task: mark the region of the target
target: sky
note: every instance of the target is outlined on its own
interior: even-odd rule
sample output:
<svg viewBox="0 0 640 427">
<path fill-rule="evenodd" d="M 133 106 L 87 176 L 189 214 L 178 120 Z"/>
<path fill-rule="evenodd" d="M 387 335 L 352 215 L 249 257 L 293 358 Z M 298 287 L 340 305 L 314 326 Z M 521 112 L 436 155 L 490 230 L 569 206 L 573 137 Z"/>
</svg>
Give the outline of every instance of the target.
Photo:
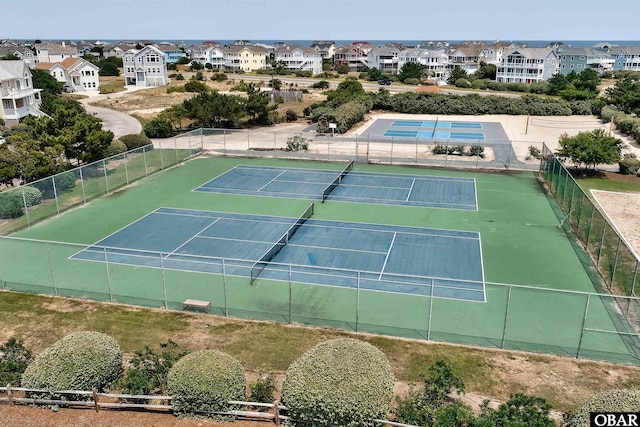
<svg viewBox="0 0 640 427">
<path fill-rule="evenodd" d="M 640 29 L 637 25 L 640 8 L 640 0 L 542 0 L 528 1 L 506 0 L 456 0 L 444 1 L 422 0 L 42 0 L 0 0 L 0 39 L 61 39 L 108 40 L 117 39 L 186 40 L 231 40 L 238 39 L 261 40 L 488 40 L 640 40 Z"/>
</svg>

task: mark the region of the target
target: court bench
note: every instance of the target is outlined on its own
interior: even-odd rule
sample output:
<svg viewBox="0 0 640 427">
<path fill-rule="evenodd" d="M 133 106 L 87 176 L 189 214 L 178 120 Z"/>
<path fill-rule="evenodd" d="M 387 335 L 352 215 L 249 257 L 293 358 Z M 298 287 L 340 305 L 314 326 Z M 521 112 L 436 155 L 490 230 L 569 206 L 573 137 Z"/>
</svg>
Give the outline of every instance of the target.
<svg viewBox="0 0 640 427">
<path fill-rule="evenodd" d="M 211 307 L 211 303 L 209 301 L 205 301 L 190 299 L 188 299 L 183 302 L 183 310 L 188 311 L 201 312 L 206 313 L 210 312 Z"/>
</svg>

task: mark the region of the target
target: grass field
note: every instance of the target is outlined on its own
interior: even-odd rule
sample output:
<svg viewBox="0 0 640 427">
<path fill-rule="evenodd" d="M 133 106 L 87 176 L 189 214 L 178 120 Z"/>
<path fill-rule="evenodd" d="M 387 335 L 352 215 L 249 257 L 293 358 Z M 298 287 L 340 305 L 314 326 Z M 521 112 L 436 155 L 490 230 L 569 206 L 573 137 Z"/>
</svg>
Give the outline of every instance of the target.
<svg viewBox="0 0 640 427">
<path fill-rule="evenodd" d="M 553 201 L 542 192 L 534 174 L 527 172 L 478 173 L 392 166 L 357 165 L 356 170 L 406 174 L 475 177 L 479 210 L 475 212 L 382 205 L 331 202 L 317 205 L 315 218 L 471 231 L 480 232 L 488 302 L 480 303 L 309 285 L 258 279 L 256 286 L 250 286 L 246 278 L 167 270 L 69 260 L 69 256 L 160 207 L 171 207 L 296 217 L 307 207 L 309 201 L 234 195 L 197 193 L 191 190 L 238 164 L 252 164 L 341 170 L 345 165 L 272 160 L 219 158 L 198 158 L 182 166 L 150 177 L 132 188 L 96 200 L 85 206 L 17 233 L 16 237 L 73 243 L 81 246 L 0 239 L 0 275 L 7 288 L 11 289 L 122 302 L 157 307 L 181 308 L 181 302 L 188 298 L 211 300 L 214 313 L 244 318 L 337 327 L 345 330 L 485 346 L 547 352 L 572 356 L 588 357 L 634 363 L 638 360 L 616 332 L 616 317 L 611 301 L 585 294 L 595 289 L 584 259 L 560 227 Z M 521 285 L 511 288 L 502 283 Z"/>
</svg>

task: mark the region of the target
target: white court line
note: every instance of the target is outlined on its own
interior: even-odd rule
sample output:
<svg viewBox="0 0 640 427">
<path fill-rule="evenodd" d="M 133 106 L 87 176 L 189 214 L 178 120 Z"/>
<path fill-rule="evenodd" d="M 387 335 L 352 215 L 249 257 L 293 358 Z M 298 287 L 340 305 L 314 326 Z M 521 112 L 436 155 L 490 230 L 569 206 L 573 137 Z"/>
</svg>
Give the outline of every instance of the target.
<svg viewBox="0 0 640 427">
<path fill-rule="evenodd" d="M 260 241 L 251 240 L 232 238 L 220 237 L 212 236 L 196 236 L 198 237 L 196 238 L 217 240 L 234 241 L 246 243 L 271 244 L 274 242 Z"/>
<path fill-rule="evenodd" d="M 377 204 L 375 205 L 385 204 L 397 206 L 422 207 L 427 207 L 436 209 L 459 210 L 477 211 L 476 205 L 472 204 L 465 204 L 446 202 L 440 202 L 404 201 L 396 199 L 387 199 L 364 197 L 333 195 L 329 196 L 335 201 L 353 201 L 354 203 L 369 204 Z M 463 207 L 465 206 L 471 207 L 475 209 L 461 209 L 458 207 Z M 449 207 L 442 207 L 437 205 L 451 206 Z M 366 200 L 370 202 L 362 202 L 362 200 Z M 378 203 L 374 202 L 378 201 Z"/>
<path fill-rule="evenodd" d="M 332 247 L 328 247 L 322 246 L 311 245 L 293 244 L 287 243 L 286 247 L 287 246 L 305 248 L 325 249 L 327 250 L 338 251 L 351 252 L 371 254 L 386 254 L 386 252 L 372 251 L 363 250 Z"/>
<path fill-rule="evenodd" d="M 283 170 L 282 172 L 268 182 L 257 190 L 255 191 L 257 192 L 261 191 L 264 188 L 273 182 L 279 177 L 285 173 L 286 173 L 286 170 Z"/>
<path fill-rule="evenodd" d="M 474 193 L 475 207 L 475 211 L 479 211 L 479 207 L 478 202 L 477 193 L 476 178 L 473 178 L 473 187 Z"/>
<path fill-rule="evenodd" d="M 416 181 L 416 179 L 413 179 L 411 186 L 408 193 L 407 197 L 405 201 L 407 201 L 408 202 L 409 200 L 413 189 Z"/>
<path fill-rule="evenodd" d="M 201 230 L 186 241 L 182 244 L 180 245 L 171 252 L 167 254 L 165 258 L 166 258 L 173 254 L 178 250 L 183 247 L 197 237 L 201 233 L 219 221 L 220 218 L 216 219 Z"/>
<path fill-rule="evenodd" d="M 309 222 L 317 221 L 328 222 L 337 222 L 335 221 L 320 219 L 310 219 L 309 221 L 302 225 L 302 227 L 316 227 L 324 229 L 349 230 L 362 231 L 371 231 L 381 233 L 397 233 L 405 235 L 428 236 L 438 237 L 455 238 L 473 240 L 478 240 L 479 237 L 462 236 L 458 236 L 446 234 L 430 233 L 423 233 L 407 231 L 381 230 L 382 229 L 372 228 L 344 227 L 339 226 L 314 224 Z M 457 230 L 451 230 L 433 229 L 416 227 L 391 225 L 390 227 L 399 228 L 397 227 L 408 228 L 414 228 L 424 230 L 455 231 Z M 479 233 L 474 231 L 460 231 L 466 234 L 471 234 L 479 236 Z M 359 224 L 375 226 L 377 224 L 359 223 Z"/>
<path fill-rule="evenodd" d="M 155 212 L 161 215 L 178 216 L 215 219 L 215 218 L 233 221 L 255 222 L 259 222 L 267 224 L 286 224 L 290 226 L 291 222 L 279 221 L 270 221 L 255 219 L 237 218 L 229 217 L 209 216 L 205 216 L 192 214 L 188 214 L 165 212 Z M 282 217 L 268 216 L 256 214 L 239 214 L 241 215 L 245 215 L 262 217 L 275 218 L 290 218 L 288 217 Z M 211 211 L 212 214 L 232 214 L 234 213 L 216 212 Z M 202 212 L 208 212 L 207 210 Z M 180 209 L 178 208 L 172 208 L 175 209 Z"/>
<path fill-rule="evenodd" d="M 479 232 L 478 235 L 478 241 L 480 253 L 480 257 L 481 275 L 482 279 L 481 280 L 482 284 L 483 296 L 483 303 L 487 303 L 486 288 L 485 278 L 484 265 L 482 247 L 481 236 Z"/>
<path fill-rule="evenodd" d="M 389 256 L 394 244 L 396 236 L 396 233 L 394 233 L 394 235 L 388 250 L 387 253 L 382 269 L 379 276 L 378 280 L 381 280 L 384 273 Z"/>
</svg>

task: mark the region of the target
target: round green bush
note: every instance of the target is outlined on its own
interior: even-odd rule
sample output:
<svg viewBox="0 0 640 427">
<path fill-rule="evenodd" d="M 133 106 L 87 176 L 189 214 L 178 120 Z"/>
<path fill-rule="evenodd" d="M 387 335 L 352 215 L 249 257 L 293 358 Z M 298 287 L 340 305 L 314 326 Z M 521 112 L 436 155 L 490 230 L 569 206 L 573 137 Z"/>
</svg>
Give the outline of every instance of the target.
<svg viewBox="0 0 640 427">
<path fill-rule="evenodd" d="M 122 352 L 117 342 L 109 336 L 98 332 L 77 332 L 66 336 L 49 347 L 39 354 L 27 368 L 22 376 L 22 386 L 29 388 L 54 391 L 61 390 L 78 390 L 89 391 L 95 388 L 102 392 L 109 389 L 112 383 L 118 380 L 122 373 Z M 64 399 L 65 395 L 57 397 Z"/>
<path fill-rule="evenodd" d="M 183 357 L 172 367 L 168 375 L 167 384 L 169 394 L 173 397 L 174 411 L 179 414 L 200 415 L 211 415 L 207 412 L 225 412 L 229 410 L 229 401 L 242 399 L 245 395 L 245 376 L 243 367 L 235 358 L 217 350 L 203 350 Z"/>
<path fill-rule="evenodd" d="M 120 141 L 124 143 L 129 151 L 137 148 L 151 144 L 151 142 L 147 136 L 143 134 L 128 134 L 120 137 Z"/>
<path fill-rule="evenodd" d="M 113 139 L 107 151 L 107 156 L 109 157 L 118 155 L 126 152 L 127 151 L 127 146 L 121 141 L 117 139 Z"/>
<path fill-rule="evenodd" d="M 361 426 L 370 425 L 371 417 L 384 418 L 389 411 L 393 395 L 394 375 L 386 356 L 378 349 L 367 343 L 352 338 L 341 338 L 324 342 L 311 349 L 292 364 L 287 371 L 282 388 L 282 401 L 289 409 L 289 415 L 294 423 L 316 426 Z"/>
<path fill-rule="evenodd" d="M 42 199 L 42 192 L 37 188 L 28 186 L 26 187 L 22 187 L 22 191 L 24 195 L 24 201 L 27 207 L 35 206 L 41 203 Z"/>
<path fill-rule="evenodd" d="M 0 219 L 10 219 L 17 218 L 23 215 L 23 202 L 22 197 L 20 192 L 15 190 L 11 190 L 0 193 Z"/>
<path fill-rule="evenodd" d="M 595 394 L 578 407 L 574 414 L 570 418 L 568 426 L 573 427 L 588 427 L 590 424 L 590 412 L 640 412 L 640 389 L 615 389 Z"/>
</svg>

